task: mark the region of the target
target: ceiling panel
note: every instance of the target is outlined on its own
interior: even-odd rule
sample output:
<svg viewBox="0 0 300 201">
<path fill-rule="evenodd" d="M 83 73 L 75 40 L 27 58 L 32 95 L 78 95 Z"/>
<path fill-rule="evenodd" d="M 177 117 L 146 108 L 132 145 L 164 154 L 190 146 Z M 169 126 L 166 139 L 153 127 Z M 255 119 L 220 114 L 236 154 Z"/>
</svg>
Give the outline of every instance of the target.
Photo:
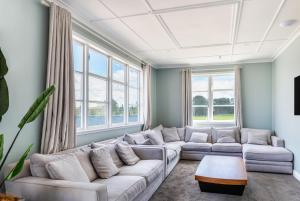
<svg viewBox="0 0 300 201">
<path fill-rule="evenodd" d="M 145 40 L 147 41 L 150 46 L 154 49 L 168 49 L 177 47 L 175 45 L 168 36 L 154 15 L 142 15 L 142 16 L 138 16 L 130 17 L 123 18 L 123 21 L 130 27 L 140 36 Z"/>
<path fill-rule="evenodd" d="M 244 4 L 242 12 L 237 41 L 240 42 L 260 41 L 263 37 L 275 14 L 278 8 L 281 1 L 282 0 L 253 0 L 249 1 L 245 1 Z"/>
<path fill-rule="evenodd" d="M 258 53 L 261 55 L 272 57 L 282 46 L 286 41 L 265 41 L 262 45 Z"/>
<path fill-rule="evenodd" d="M 112 13 L 107 9 L 97 0 L 84 0 L 86 1 L 78 0 L 61 0 L 64 2 L 68 5 L 73 8 L 75 12 L 80 13 L 80 15 L 85 17 L 89 20 L 96 20 L 112 18 L 114 17 Z"/>
<path fill-rule="evenodd" d="M 232 30 L 233 10 L 234 9 L 233 5 L 224 5 L 222 6 L 210 7 L 176 12 L 168 13 L 161 15 L 164 21 L 174 35 L 177 40 L 182 47 L 191 47 L 207 45 L 219 44 L 223 44 L 230 43 Z"/>
<path fill-rule="evenodd" d="M 154 10 L 156 10 L 170 8 L 185 6 L 199 4 L 215 2 L 219 1 L 217 0 L 148 0 L 149 3 Z"/>
<path fill-rule="evenodd" d="M 267 37 L 267 40 L 273 40 L 288 39 L 291 33 L 293 33 L 300 24 L 300 0 L 287 0 L 274 24 L 269 33 Z M 282 27 L 281 28 L 280 23 L 286 20 L 291 20 L 289 19 L 294 19 L 298 20 L 298 23 L 292 26 L 288 27 Z"/>
<path fill-rule="evenodd" d="M 224 56 L 218 57 L 220 56 L 206 57 L 190 58 L 186 60 L 189 64 L 193 65 L 197 64 L 201 64 L 216 63 L 222 63 L 231 62 L 231 55 L 227 55 L 229 56 Z"/>
<path fill-rule="evenodd" d="M 97 26 L 100 33 L 109 38 L 115 43 L 122 46 L 123 48 L 128 49 L 131 51 L 138 51 L 149 50 L 150 48 L 148 45 L 133 32 L 128 28 L 118 19 L 115 19 L 111 20 L 106 20 L 93 23 Z"/>
<path fill-rule="evenodd" d="M 234 49 L 233 54 L 251 54 L 256 53 L 256 51 L 260 43 L 258 42 L 254 42 L 256 43 L 239 43 L 234 45 Z"/>
<path fill-rule="evenodd" d="M 143 2 L 144 0 L 104 0 L 100 0 L 103 2 L 118 16 L 124 16 L 140 14 L 144 13 L 148 13 L 149 11 L 147 8 L 145 3 Z"/>
</svg>

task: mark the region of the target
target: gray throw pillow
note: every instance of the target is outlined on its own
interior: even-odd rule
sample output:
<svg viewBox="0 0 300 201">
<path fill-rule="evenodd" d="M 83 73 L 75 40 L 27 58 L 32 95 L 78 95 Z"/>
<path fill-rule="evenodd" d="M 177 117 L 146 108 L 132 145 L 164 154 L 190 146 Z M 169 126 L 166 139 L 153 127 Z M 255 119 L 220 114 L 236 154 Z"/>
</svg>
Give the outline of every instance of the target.
<svg viewBox="0 0 300 201">
<path fill-rule="evenodd" d="M 236 142 L 235 138 L 235 134 L 234 130 L 218 130 L 216 131 L 217 133 L 217 142 L 220 143 L 227 143 L 229 142 L 234 143 Z"/>
<path fill-rule="evenodd" d="M 135 133 L 133 134 L 125 134 L 124 139 L 126 141 L 130 144 L 136 144 L 135 141 L 142 142 L 140 141 L 145 141 L 145 138 L 143 134 L 139 133 Z"/>
<path fill-rule="evenodd" d="M 212 142 L 215 143 L 216 143 L 218 139 L 217 134 L 219 130 L 229 130 L 234 132 L 235 134 L 235 142 L 239 142 L 239 143 L 241 142 L 241 138 L 240 129 L 237 127 L 220 127 L 216 128 L 212 128 Z"/>
<path fill-rule="evenodd" d="M 236 142 L 235 139 L 230 136 L 226 137 L 223 137 L 218 139 L 217 142 L 218 143 L 235 143 Z"/>
<path fill-rule="evenodd" d="M 110 154 L 114 162 L 118 168 L 122 167 L 124 164 L 120 158 L 119 157 L 116 151 L 116 144 L 112 143 L 111 144 L 109 143 L 92 143 L 92 145 L 91 145 L 93 149 L 95 148 L 99 148 L 105 146 L 107 146 L 109 148 Z"/>
<path fill-rule="evenodd" d="M 208 135 L 208 137 L 207 142 L 210 143 L 211 143 L 211 141 L 212 129 L 210 127 L 196 128 L 190 126 L 186 126 L 185 133 L 185 142 L 189 142 L 192 134 L 194 132 L 207 133 Z"/>
<path fill-rule="evenodd" d="M 180 139 L 180 141 L 184 141 L 185 139 L 185 128 L 177 128 L 177 132 Z"/>
<path fill-rule="evenodd" d="M 268 145 L 268 135 L 266 135 L 259 133 L 248 133 L 248 144 L 266 145 Z"/>
<path fill-rule="evenodd" d="M 272 132 L 271 130 L 257 129 L 246 128 L 242 128 L 241 131 L 241 142 L 242 144 L 247 143 L 248 143 L 248 135 L 251 133 L 256 133 L 262 135 L 266 135 L 268 144 L 270 145 L 271 143 L 271 138 Z"/>
<path fill-rule="evenodd" d="M 86 151 L 79 151 L 74 153 L 75 157 L 76 156 L 80 163 L 82 167 L 86 173 L 90 181 L 92 181 L 98 178 L 97 174 L 94 169 L 94 168 L 90 159 L 90 150 Z"/>
<path fill-rule="evenodd" d="M 139 139 L 135 139 L 134 142 L 136 145 L 151 145 L 150 139 L 143 139 L 145 140 Z"/>
<path fill-rule="evenodd" d="M 163 145 L 164 143 L 164 141 L 162 135 L 160 131 L 156 131 L 153 130 L 149 131 L 147 133 L 147 138 L 149 138 L 151 143 L 151 144 L 156 145 Z"/>
<path fill-rule="evenodd" d="M 173 128 L 163 128 L 162 133 L 162 137 L 163 135 L 164 142 L 169 142 L 180 141 L 180 140 L 179 136 L 177 132 L 177 128 L 175 127 L 171 127 Z"/>
<path fill-rule="evenodd" d="M 190 142 L 199 143 L 206 143 L 208 138 L 208 134 L 207 133 L 193 132 L 190 139 Z"/>
<path fill-rule="evenodd" d="M 135 153 L 133 150 L 130 146 L 130 145 L 123 143 L 118 143 L 116 146 L 116 150 L 118 153 L 123 162 L 127 165 L 133 165 L 137 163 L 140 159 Z"/>
<path fill-rule="evenodd" d="M 117 174 L 120 170 L 119 169 L 115 164 L 111 156 L 109 148 L 106 146 L 104 146 L 99 148 L 91 150 L 90 155 L 92 162 L 97 173 L 99 177 L 106 179 L 112 177 L 112 176 Z"/>
<path fill-rule="evenodd" d="M 65 180 L 79 182 L 90 182 L 88 177 L 87 175 L 80 164 L 80 163 L 76 157 L 77 156 L 71 155 L 69 155 L 62 158 L 49 162 L 45 166 L 51 179 L 61 180 Z"/>
<path fill-rule="evenodd" d="M 158 131 L 162 131 L 163 129 L 163 127 L 160 123 L 160 125 L 152 129 L 153 130 Z"/>
</svg>

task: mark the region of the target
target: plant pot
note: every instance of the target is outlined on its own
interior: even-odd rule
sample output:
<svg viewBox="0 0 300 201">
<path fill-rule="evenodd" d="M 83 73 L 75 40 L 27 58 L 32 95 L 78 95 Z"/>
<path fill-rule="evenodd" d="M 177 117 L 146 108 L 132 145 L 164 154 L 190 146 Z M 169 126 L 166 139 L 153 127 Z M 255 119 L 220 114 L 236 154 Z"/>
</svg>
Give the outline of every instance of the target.
<svg viewBox="0 0 300 201">
<path fill-rule="evenodd" d="M 24 199 L 17 196 L 15 196 L 10 194 L 6 194 L 0 193 L 0 201 L 24 201 Z"/>
</svg>

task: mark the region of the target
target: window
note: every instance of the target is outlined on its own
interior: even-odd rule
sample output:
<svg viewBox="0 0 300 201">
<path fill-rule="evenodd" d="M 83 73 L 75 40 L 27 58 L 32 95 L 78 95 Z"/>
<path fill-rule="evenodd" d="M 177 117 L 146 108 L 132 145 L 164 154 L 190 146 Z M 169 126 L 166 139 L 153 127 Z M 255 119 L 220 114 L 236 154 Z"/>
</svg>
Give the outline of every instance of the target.
<svg viewBox="0 0 300 201">
<path fill-rule="evenodd" d="M 200 124 L 204 122 L 232 122 L 235 120 L 234 113 L 234 72 L 225 72 L 223 73 L 193 73 L 192 78 L 192 105 L 193 121 L 194 125 Z"/>
<path fill-rule="evenodd" d="M 141 85 L 141 78 L 142 74 L 140 69 L 126 63 L 114 57 L 104 53 L 97 48 L 82 40 L 75 37 L 73 41 L 73 59 L 75 75 L 75 83 L 76 119 L 76 127 L 78 131 L 97 130 L 97 129 L 108 128 L 133 124 L 138 124 L 142 121 L 140 97 L 142 88 Z"/>
</svg>

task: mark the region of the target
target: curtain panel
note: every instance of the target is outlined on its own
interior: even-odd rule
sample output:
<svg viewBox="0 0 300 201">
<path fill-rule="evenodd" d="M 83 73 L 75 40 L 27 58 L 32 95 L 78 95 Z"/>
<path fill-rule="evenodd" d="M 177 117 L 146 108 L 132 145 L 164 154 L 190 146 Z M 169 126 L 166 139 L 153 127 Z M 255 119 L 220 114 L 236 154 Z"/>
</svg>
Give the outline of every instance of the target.
<svg viewBox="0 0 300 201">
<path fill-rule="evenodd" d="M 192 88 L 191 73 L 191 69 L 189 68 L 182 70 L 182 127 L 190 125 L 192 125 Z"/>
<path fill-rule="evenodd" d="M 146 130 L 151 128 L 152 124 L 152 91 L 151 86 L 152 72 L 152 68 L 151 66 L 147 64 L 142 66 L 143 70 L 144 86 L 144 92 L 143 90 L 144 98 L 144 123 L 143 130 Z"/>
<path fill-rule="evenodd" d="M 72 148 L 75 146 L 75 139 L 76 139 L 74 111 L 75 106 L 74 97 L 75 92 L 74 87 L 74 77 L 72 55 L 72 21 L 70 12 L 52 3 L 50 6 L 49 39 L 47 73 L 46 86 L 55 85 L 56 89 L 53 96 L 50 99 L 47 108 L 45 109 L 44 116 L 41 145 L 41 153 L 48 154 L 53 153 Z"/>
<path fill-rule="evenodd" d="M 241 90 L 241 86 L 240 71 L 240 67 L 238 66 L 236 66 L 234 70 L 235 72 L 235 111 L 235 123 L 237 127 L 242 128 L 243 128 L 242 110 L 242 105 Z"/>
</svg>

